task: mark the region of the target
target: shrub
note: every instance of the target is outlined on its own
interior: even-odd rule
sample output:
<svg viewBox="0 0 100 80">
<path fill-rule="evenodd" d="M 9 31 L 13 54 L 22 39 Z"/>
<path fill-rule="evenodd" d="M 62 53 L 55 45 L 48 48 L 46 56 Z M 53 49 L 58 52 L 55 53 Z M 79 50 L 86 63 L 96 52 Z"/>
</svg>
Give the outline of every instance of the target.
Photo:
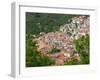
<svg viewBox="0 0 100 80">
<path fill-rule="evenodd" d="M 52 53 L 57 53 L 61 52 L 61 50 L 56 48 L 53 48 L 51 52 L 49 53 L 54 54 Z"/>
</svg>

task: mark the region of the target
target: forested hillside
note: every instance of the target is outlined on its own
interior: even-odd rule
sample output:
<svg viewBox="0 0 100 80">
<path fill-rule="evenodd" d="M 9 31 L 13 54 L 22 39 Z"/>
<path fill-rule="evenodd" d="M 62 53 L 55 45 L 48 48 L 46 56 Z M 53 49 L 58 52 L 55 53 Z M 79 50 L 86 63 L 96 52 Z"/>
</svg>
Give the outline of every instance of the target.
<svg viewBox="0 0 100 80">
<path fill-rule="evenodd" d="M 49 32 L 58 31 L 61 25 L 64 25 L 66 23 L 70 23 L 71 22 L 71 18 L 77 15 L 73 15 L 59 14 L 54 14 L 40 13 L 31 13 L 27 12 L 26 15 L 26 33 L 28 34 L 32 34 L 36 35 L 41 32 Z"/>
</svg>

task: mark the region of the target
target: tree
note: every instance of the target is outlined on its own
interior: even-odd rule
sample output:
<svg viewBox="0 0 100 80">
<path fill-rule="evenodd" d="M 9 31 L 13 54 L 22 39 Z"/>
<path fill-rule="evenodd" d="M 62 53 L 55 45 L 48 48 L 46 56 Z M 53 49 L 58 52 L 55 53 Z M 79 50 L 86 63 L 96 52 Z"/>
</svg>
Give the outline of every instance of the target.
<svg viewBox="0 0 100 80">
<path fill-rule="evenodd" d="M 26 67 L 30 67 L 41 66 L 48 66 L 54 64 L 54 60 L 51 58 L 45 55 L 42 55 L 42 53 L 38 51 L 37 50 L 36 41 L 32 42 L 32 38 L 33 39 L 30 35 L 27 35 L 26 40 Z"/>
<path fill-rule="evenodd" d="M 41 13 L 35 13 L 27 12 L 26 15 L 26 33 L 28 34 L 32 34 L 37 35 L 41 32 L 45 32 L 58 31 L 61 25 L 66 24 L 64 23 L 69 23 L 72 17 L 76 15 L 62 14 L 55 14 Z"/>
<path fill-rule="evenodd" d="M 80 57 L 82 61 L 83 64 L 89 64 L 90 60 L 89 62 L 89 54 L 90 56 L 89 49 L 89 35 L 85 35 L 87 36 L 83 36 L 77 40 L 74 41 L 75 46 L 76 50 L 80 55 Z"/>
<path fill-rule="evenodd" d="M 56 48 L 53 48 L 51 52 L 48 53 L 54 54 L 52 53 L 57 53 L 61 52 L 61 50 Z"/>
</svg>

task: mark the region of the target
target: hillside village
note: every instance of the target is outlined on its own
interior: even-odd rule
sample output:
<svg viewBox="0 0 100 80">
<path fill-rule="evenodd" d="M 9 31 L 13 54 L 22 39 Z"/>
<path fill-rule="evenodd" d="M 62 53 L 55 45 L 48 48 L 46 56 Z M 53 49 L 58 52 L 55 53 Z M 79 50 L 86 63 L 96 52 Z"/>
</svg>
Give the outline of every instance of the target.
<svg viewBox="0 0 100 80">
<path fill-rule="evenodd" d="M 37 38 L 35 38 L 34 37 L 33 42 L 36 41 L 37 43 L 35 44 L 39 47 L 37 47 L 37 51 L 41 52 L 41 55 L 45 55 L 53 59 L 55 63 L 54 65 L 64 65 L 66 61 L 71 60 L 69 59 L 74 58 L 78 60 L 79 62 L 80 58 L 80 57 L 79 53 L 78 53 L 74 51 L 75 47 L 74 43 L 72 42 L 75 40 L 79 39 L 79 38 L 88 34 L 88 36 L 90 32 L 89 27 L 90 27 L 89 22 L 89 20 L 90 22 L 89 17 L 85 16 L 77 16 L 72 18 L 70 23 L 65 23 L 64 25 L 60 26 L 60 27 L 58 31 L 45 33 L 46 32 L 40 32 L 40 36 Z M 35 37 L 35 35 L 33 36 Z"/>
</svg>

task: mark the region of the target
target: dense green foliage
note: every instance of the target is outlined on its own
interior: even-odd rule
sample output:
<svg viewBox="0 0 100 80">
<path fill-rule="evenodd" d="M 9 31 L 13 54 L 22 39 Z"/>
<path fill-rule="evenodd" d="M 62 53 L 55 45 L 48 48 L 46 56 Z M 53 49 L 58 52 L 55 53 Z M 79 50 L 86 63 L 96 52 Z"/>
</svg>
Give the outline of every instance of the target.
<svg viewBox="0 0 100 80">
<path fill-rule="evenodd" d="M 65 65 L 76 65 L 79 64 L 77 65 L 82 64 L 82 62 L 77 60 L 77 59 L 72 58 L 66 62 Z"/>
<path fill-rule="evenodd" d="M 89 64 L 89 35 L 85 35 L 87 36 L 83 36 L 77 40 L 73 41 L 75 42 L 76 49 L 78 53 L 79 53 L 83 64 Z"/>
<path fill-rule="evenodd" d="M 32 38 L 29 34 L 26 39 L 26 44 L 27 42 L 26 47 L 26 67 L 30 67 L 41 66 L 48 66 L 54 63 L 54 60 L 48 57 L 49 56 L 41 55 L 41 53 L 37 51 L 37 49 L 36 42 L 32 42 Z"/>
<path fill-rule="evenodd" d="M 87 36 L 83 36 L 77 40 L 74 41 L 75 47 L 76 48 L 74 52 L 75 52 L 79 53 L 80 57 L 80 61 L 78 61 L 78 60 L 73 58 L 65 63 L 65 64 L 69 65 L 67 64 L 71 65 L 74 64 L 72 65 L 77 64 L 89 64 L 90 60 L 89 62 L 89 35 L 85 35 Z"/>
<path fill-rule="evenodd" d="M 49 53 L 54 54 L 52 53 L 57 53 L 61 52 L 61 50 L 56 48 L 53 48 L 51 52 Z"/>
<path fill-rule="evenodd" d="M 40 33 L 41 32 L 51 32 L 59 30 L 59 28 L 60 26 L 66 24 L 64 23 L 68 23 L 71 22 L 71 18 L 76 15 L 70 15 L 66 14 L 68 15 L 64 14 L 55 14 L 41 13 L 31 13 L 27 12 L 26 15 L 26 33 L 29 34 L 35 34 L 36 35 Z"/>
</svg>

